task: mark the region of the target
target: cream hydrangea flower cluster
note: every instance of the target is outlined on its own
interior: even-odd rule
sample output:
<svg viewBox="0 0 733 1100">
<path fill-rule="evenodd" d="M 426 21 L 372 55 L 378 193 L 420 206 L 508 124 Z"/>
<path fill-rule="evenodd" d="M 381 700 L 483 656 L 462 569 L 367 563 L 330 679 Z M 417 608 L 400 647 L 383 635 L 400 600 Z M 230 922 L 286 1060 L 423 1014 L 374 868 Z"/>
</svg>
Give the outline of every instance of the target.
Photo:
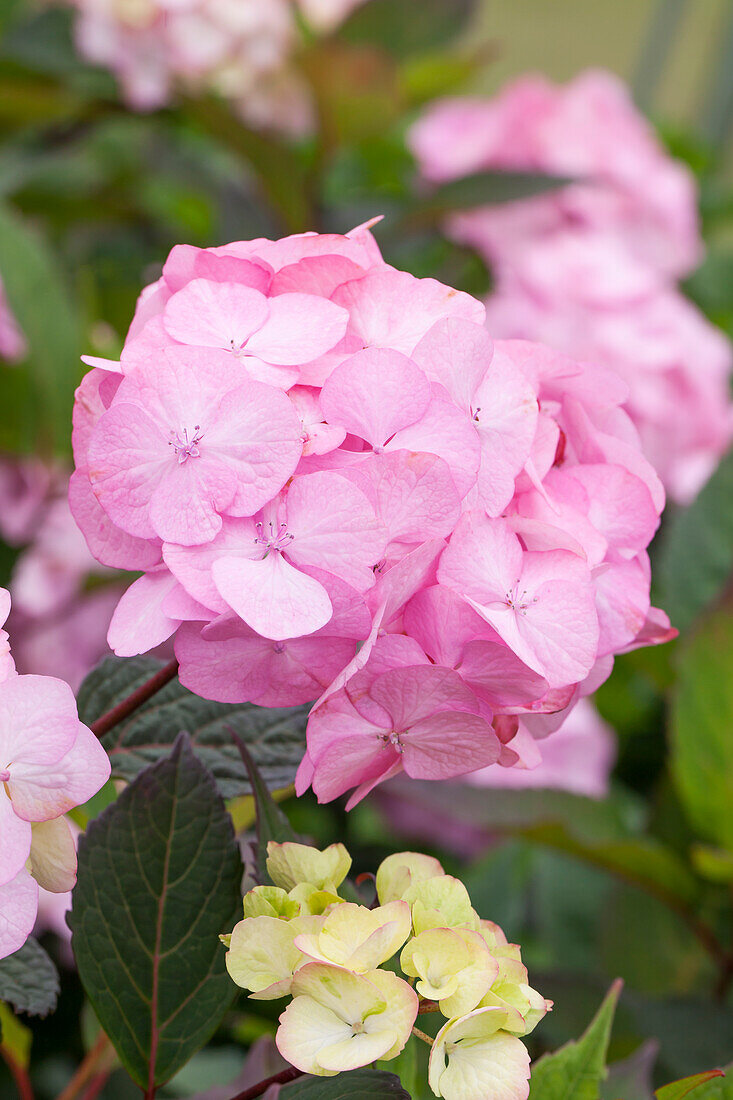
<svg viewBox="0 0 733 1100">
<path fill-rule="evenodd" d="M 419 1013 L 439 1012 L 447 1019 L 431 1043 L 429 1083 L 434 1095 L 451 1100 L 524 1100 L 529 1092 L 529 1057 L 521 1038 L 531 1031 L 552 1005 L 529 985 L 519 946 L 509 943 L 498 925 L 477 916 L 465 886 L 430 856 L 405 851 L 385 858 L 376 875 L 376 898 L 372 908 L 343 899 L 338 893 L 352 864 L 345 846 L 335 843 L 323 851 L 297 843 L 268 844 L 267 870 L 273 885 L 255 887 L 244 897 L 244 918 L 223 941 L 228 948 L 226 962 L 230 977 L 255 999 L 292 998 L 281 1015 L 276 1041 L 283 1058 L 304 1072 L 325 1077 L 398 1056 L 414 1031 L 420 1039 L 429 1038 L 413 1026 Z"/>
</svg>

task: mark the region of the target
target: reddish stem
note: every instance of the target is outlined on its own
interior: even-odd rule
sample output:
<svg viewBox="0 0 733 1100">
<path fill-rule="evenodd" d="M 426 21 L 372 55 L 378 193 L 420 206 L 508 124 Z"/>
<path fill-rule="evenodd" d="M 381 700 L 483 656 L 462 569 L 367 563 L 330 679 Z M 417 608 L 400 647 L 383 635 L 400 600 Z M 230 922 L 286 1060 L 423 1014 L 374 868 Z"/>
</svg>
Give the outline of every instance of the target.
<svg viewBox="0 0 733 1100">
<path fill-rule="evenodd" d="M 291 1066 L 247 1089 L 235 1095 L 231 1100 L 254 1100 L 264 1094 L 271 1085 L 280 1084 L 285 1084 L 298 1078 L 303 1075 L 301 1071 Z"/>
<path fill-rule="evenodd" d="M 78 1094 L 95 1074 L 99 1063 L 108 1051 L 110 1046 L 110 1042 L 105 1033 L 101 1031 L 96 1041 L 87 1053 L 70 1080 L 58 1096 L 56 1100 L 75 1100 Z"/>
<path fill-rule="evenodd" d="M 14 1056 L 5 1045 L 0 1045 L 0 1052 L 9 1069 L 17 1088 L 20 1100 L 34 1100 L 34 1094 L 31 1082 L 26 1069 L 18 1062 Z"/>
<path fill-rule="evenodd" d="M 91 725 L 91 730 L 98 738 L 102 737 L 131 714 L 139 707 L 159 691 L 169 682 L 174 679 L 178 672 L 178 663 L 175 659 L 162 668 L 130 695 Z"/>
</svg>

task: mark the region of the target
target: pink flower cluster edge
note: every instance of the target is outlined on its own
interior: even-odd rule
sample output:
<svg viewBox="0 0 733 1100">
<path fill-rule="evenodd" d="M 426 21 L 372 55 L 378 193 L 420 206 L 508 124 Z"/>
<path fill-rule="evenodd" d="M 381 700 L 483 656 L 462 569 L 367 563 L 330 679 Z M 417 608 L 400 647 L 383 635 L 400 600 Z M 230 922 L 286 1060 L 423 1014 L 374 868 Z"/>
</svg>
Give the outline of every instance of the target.
<svg viewBox="0 0 733 1100">
<path fill-rule="evenodd" d="M 729 388 L 733 357 L 729 342 L 677 288 L 676 281 L 698 265 L 704 252 L 698 224 L 696 185 L 690 170 L 666 154 L 647 120 L 637 111 L 623 82 L 608 72 L 590 69 L 563 86 L 531 74 L 510 82 L 493 98 L 452 98 L 433 103 L 411 129 L 408 140 L 426 181 L 435 183 L 489 169 L 535 172 L 569 178 L 572 184 L 534 198 L 452 214 L 446 228 L 450 236 L 476 249 L 493 269 L 494 289 L 487 302 L 487 324 L 493 337 L 536 339 L 578 359 L 608 366 L 626 379 L 630 390 L 624 406 L 639 430 L 644 450 L 673 498 L 685 504 L 695 496 L 732 440 L 733 414 Z"/>
<path fill-rule="evenodd" d="M 209 248 L 174 247 L 158 282 L 144 289 L 119 362 L 95 359 L 77 394 L 73 438 L 76 468 L 70 483 L 70 506 L 94 556 L 106 566 L 143 572 L 120 600 L 109 629 L 109 645 L 122 657 L 145 652 L 174 636 L 182 683 L 204 698 L 274 707 L 314 702 L 297 787 L 328 801 L 355 787 L 350 805 L 381 781 L 400 772 L 419 779 L 445 779 L 493 765 L 530 768 L 540 760 L 539 743 L 610 673 L 615 653 L 671 637 L 669 621 L 650 605 L 647 546 L 657 527 L 665 493 L 624 410 L 627 386 L 610 371 L 581 365 L 536 343 L 490 340 L 481 302 L 431 279 L 419 279 L 386 265 L 367 225 L 344 236 L 309 234 Z"/>
<path fill-rule="evenodd" d="M 76 850 L 73 834 L 63 814 L 92 797 L 110 777 L 109 758 L 91 730 L 79 721 L 74 695 L 67 683 L 54 677 L 17 674 L 4 625 L 10 612 L 10 594 L 0 588 L 0 833 L 3 843 L 0 855 L 0 960 L 20 949 L 32 931 L 38 915 L 39 888 L 63 895 L 73 888 L 76 876 Z"/>
</svg>

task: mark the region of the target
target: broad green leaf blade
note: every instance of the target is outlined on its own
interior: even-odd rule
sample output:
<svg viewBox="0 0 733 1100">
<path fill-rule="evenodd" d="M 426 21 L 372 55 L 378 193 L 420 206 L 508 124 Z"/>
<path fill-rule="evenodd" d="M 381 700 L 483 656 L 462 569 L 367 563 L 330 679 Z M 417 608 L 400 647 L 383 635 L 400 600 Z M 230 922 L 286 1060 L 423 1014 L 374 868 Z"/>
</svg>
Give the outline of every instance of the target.
<svg viewBox="0 0 733 1100">
<path fill-rule="evenodd" d="M 444 48 L 464 29 L 477 7 L 476 0 L 372 0 L 359 8 L 343 23 L 338 32 L 338 37 L 351 43 L 373 46 L 400 58 Z"/>
<path fill-rule="evenodd" d="M 409 1094 L 402 1086 L 398 1077 L 393 1074 L 369 1069 L 360 1069 L 328 1078 L 306 1076 L 281 1088 L 280 1094 L 281 1100 L 410 1100 Z"/>
<path fill-rule="evenodd" d="M 230 731 L 234 730 L 247 746 L 269 789 L 281 789 L 291 785 L 305 748 L 306 707 L 262 708 L 249 703 L 230 705 L 205 700 L 187 690 L 176 678 L 132 715 L 102 738 L 102 742 L 110 757 L 114 777 L 133 780 L 144 768 L 167 755 L 179 732 L 187 731 L 195 752 L 212 773 L 225 799 L 251 794 L 248 778 Z M 162 667 L 162 663 L 151 658 L 106 658 L 84 681 L 78 695 L 79 711 L 83 722 L 90 724 L 128 696 Z"/>
<path fill-rule="evenodd" d="M 36 940 L 31 937 L 20 950 L 0 961 L 0 1000 L 11 1004 L 15 1010 L 31 1015 L 44 1016 L 55 1009 L 59 990 L 59 977 L 53 962 Z"/>
<path fill-rule="evenodd" d="M 663 535 L 658 567 L 659 603 L 667 611 L 674 626 L 683 631 L 697 618 L 701 611 L 721 595 L 733 571 L 733 509 L 729 506 L 733 496 L 733 451 L 726 456 L 694 502 L 676 514 Z"/>
<path fill-rule="evenodd" d="M 256 808 L 257 843 L 255 856 L 258 882 L 265 884 L 270 883 L 266 863 L 268 842 L 273 841 L 281 843 L 298 839 L 285 814 L 272 797 L 247 747 L 235 731 L 231 729 L 231 735 L 247 772 Z"/>
<path fill-rule="evenodd" d="M 29 346 L 28 367 L 31 373 L 38 415 L 38 444 L 61 453 L 69 450 L 71 417 L 74 391 L 80 377 L 81 327 L 76 305 L 68 288 L 68 280 L 59 267 L 56 258 L 36 227 L 32 227 L 8 206 L 0 204 L 0 273 L 9 303 Z"/>
<path fill-rule="evenodd" d="M 227 974 L 219 934 L 230 930 L 241 903 L 240 888 L 243 869 L 232 823 L 211 776 L 195 756 L 186 735 L 180 735 L 170 756 L 144 771 L 88 829 L 79 844 L 79 870 L 70 919 L 73 948 L 82 983 L 100 1022 L 132 1078 L 145 1089 L 168 1080 L 212 1035 L 237 991 Z"/>
<path fill-rule="evenodd" d="M 0 1001 L 0 1043 L 4 1051 L 8 1052 L 14 1060 L 22 1069 L 27 1070 L 30 1063 L 30 1057 L 33 1035 L 31 1029 L 25 1026 L 14 1014 L 7 1004 Z"/>
<path fill-rule="evenodd" d="M 488 205 L 510 202 L 543 194 L 565 186 L 572 181 L 567 178 L 531 173 L 504 171 L 488 171 L 471 175 L 442 184 L 423 198 L 418 199 L 412 204 L 409 217 L 421 220 L 439 219 L 452 212 Z"/>
<path fill-rule="evenodd" d="M 601 1083 L 606 1075 L 606 1058 L 614 1016 L 622 985 L 621 981 L 615 981 L 596 1015 L 581 1038 L 567 1044 L 552 1054 L 543 1056 L 533 1065 L 530 1087 L 530 1100 L 599 1100 Z"/>
<path fill-rule="evenodd" d="M 700 1073 L 668 1084 L 656 1090 L 654 1094 L 657 1100 L 682 1100 L 687 1095 L 713 1079 L 726 1076 L 721 1069 L 714 1069 L 709 1071 Z"/>
<path fill-rule="evenodd" d="M 733 731 L 733 612 L 723 609 L 699 625 L 694 635 L 686 640 L 679 653 L 679 675 L 672 699 L 671 754 L 672 774 L 689 819 L 701 836 L 729 851 L 733 852 Z"/>
</svg>

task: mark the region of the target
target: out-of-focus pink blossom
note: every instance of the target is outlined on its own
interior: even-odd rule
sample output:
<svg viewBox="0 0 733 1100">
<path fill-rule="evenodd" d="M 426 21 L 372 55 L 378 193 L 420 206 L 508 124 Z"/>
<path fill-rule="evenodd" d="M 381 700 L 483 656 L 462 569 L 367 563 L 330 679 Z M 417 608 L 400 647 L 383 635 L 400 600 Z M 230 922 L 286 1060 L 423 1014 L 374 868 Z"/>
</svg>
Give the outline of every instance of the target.
<svg viewBox="0 0 733 1100">
<path fill-rule="evenodd" d="M 229 98 L 243 118 L 252 125 L 271 127 L 298 134 L 308 129 L 313 119 L 308 90 L 292 59 L 300 43 L 295 8 L 288 0 L 85 0 L 63 0 L 78 11 L 75 33 L 78 49 L 90 62 L 110 68 L 119 81 L 124 97 L 133 110 L 152 110 L 168 103 L 177 90 L 199 93 L 203 90 L 214 91 Z M 363 0 L 298 0 L 304 15 L 314 30 L 324 32 L 331 30 Z"/>
<path fill-rule="evenodd" d="M 385 265 L 367 226 L 345 236 L 305 234 L 274 241 L 237 242 L 217 249 L 174 248 L 159 281 L 143 291 L 119 363 L 95 359 L 76 396 L 71 507 L 91 550 L 106 564 L 142 572 L 115 608 L 108 637 L 115 653 L 133 656 L 174 636 L 181 681 L 197 694 L 222 701 L 286 707 L 315 701 L 296 785 L 328 800 L 355 787 L 354 801 L 400 770 L 417 779 L 452 777 L 487 767 L 532 769 L 541 761 L 543 740 L 554 734 L 578 702 L 609 674 L 615 652 L 663 640 L 674 633 L 650 606 L 647 546 L 656 529 L 665 493 L 622 406 L 628 388 L 609 368 L 590 368 L 534 342 L 489 340 L 482 304 L 431 279 L 418 279 Z"/>
<path fill-rule="evenodd" d="M 541 76 L 525 76 L 511 83 L 492 99 L 457 98 L 434 103 L 410 131 L 410 144 L 428 181 L 442 181 L 489 169 L 525 171 L 567 177 L 573 184 L 547 195 L 454 216 L 450 230 L 493 260 L 524 243 L 573 224 L 613 230 L 633 254 L 654 268 L 679 277 L 694 268 L 701 255 L 695 187 L 691 171 L 667 155 L 646 119 L 638 112 L 624 83 L 609 72 L 589 69 L 565 85 L 555 85 Z"/>
<path fill-rule="evenodd" d="M 623 83 L 606 72 L 588 71 L 562 87 L 532 75 L 513 82 L 491 99 L 452 99 L 434 104 L 412 128 L 410 142 L 426 181 L 439 182 L 483 170 L 515 170 L 568 177 L 572 183 L 538 197 L 451 215 L 446 226 L 452 236 L 476 248 L 493 268 L 494 290 L 487 302 L 486 323 L 492 338 L 537 340 L 590 365 L 611 368 L 629 384 L 624 406 L 638 430 L 642 446 L 672 497 L 685 504 L 691 500 L 717 464 L 733 437 L 733 408 L 729 390 L 733 356 L 729 342 L 676 290 L 675 279 L 690 272 L 702 256 L 695 187 L 690 171 L 666 154 L 646 120 L 637 112 Z"/>
</svg>

